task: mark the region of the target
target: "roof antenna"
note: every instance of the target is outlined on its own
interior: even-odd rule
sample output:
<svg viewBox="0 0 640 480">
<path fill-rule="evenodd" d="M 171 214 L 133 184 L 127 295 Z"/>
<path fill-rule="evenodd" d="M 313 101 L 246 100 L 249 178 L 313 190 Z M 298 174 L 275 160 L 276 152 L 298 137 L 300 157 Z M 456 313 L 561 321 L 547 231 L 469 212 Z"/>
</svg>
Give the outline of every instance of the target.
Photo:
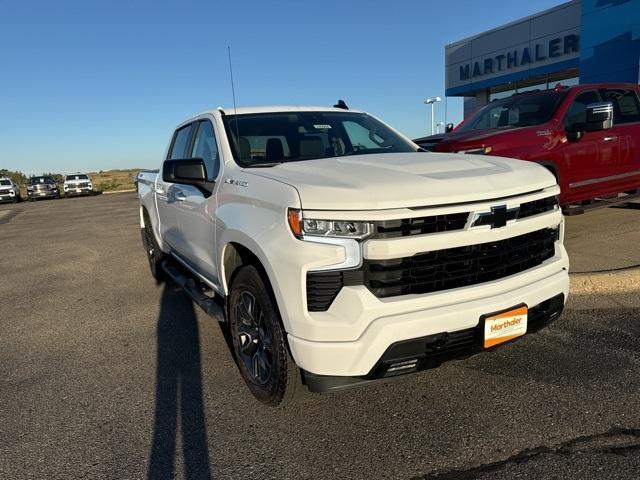
<svg viewBox="0 0 640 480">
<path fill-rule="evenodd" d="M 228 57 L 230 73 L 230 77 L 232 92 L 234 111 L 236 135 L 236 147 L 238 155 L 238 158 L 242 161 L 241 155 L 240 142 L 239 130 L 237 112 L 235 94 L 233 74 L 232 66 L 231 53 L 230 47 L 228 44 Z"/>
<path fill-rule="evenodd" d="M 337 108 L 348 110 L 349 109 L 345 102 L 341 99 L 337 101 L 339 102 L 332 107 Z"/>
</svg>

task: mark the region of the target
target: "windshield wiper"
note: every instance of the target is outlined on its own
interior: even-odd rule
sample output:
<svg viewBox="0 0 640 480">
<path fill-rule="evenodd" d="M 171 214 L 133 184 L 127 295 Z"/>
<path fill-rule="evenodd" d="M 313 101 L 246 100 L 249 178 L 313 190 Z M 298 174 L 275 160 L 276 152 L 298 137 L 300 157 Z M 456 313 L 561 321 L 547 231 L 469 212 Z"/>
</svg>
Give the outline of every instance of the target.
<svg viewBox="0 0 640 480">
<path fill-rule="evenodd" d="M 257 162 L 259 163 L 255 163 L 248 165 L 247 165 L 243 168 L 266 168 L 276 166 L 284 162 Z"/>
</svg>

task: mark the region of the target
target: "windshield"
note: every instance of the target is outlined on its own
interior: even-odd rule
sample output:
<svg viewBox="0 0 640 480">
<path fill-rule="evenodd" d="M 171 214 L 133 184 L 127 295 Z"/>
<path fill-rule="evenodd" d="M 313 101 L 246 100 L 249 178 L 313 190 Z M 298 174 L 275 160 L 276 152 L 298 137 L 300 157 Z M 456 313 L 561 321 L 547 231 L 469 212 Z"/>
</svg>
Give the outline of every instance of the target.
<svg viewBox="0 0 640 480">
<path fill-rule="evenodd" d="M 43 176 L 40 176 L 36 177 L 31 177 L 29 180 L 29 184 L 48 183 L 55 183 L 52 177 Z"/>
<path fill-rule="evenodd" d="M 0 180 L 0 185 L 3 186 L 10 186 L 12 185 L 10 180 Z"/>
<path fill-rule="evenodd" d="M 76 175 L 67 175 L 65 181 L 86 180 L 88 180 L 88 176 L 84 174 L 78 174 Z"/>
<path fill-rule="evenodd" d="M 238 164 L 244 167 L 264 167 L 276 165 L 280 163 L 365 154 L 415 152 L 418 148 L 395 133 L 387 126 L 368 115 L 362 113 L 346 112 L 279 112 L 271 113 L 233 115 L 223 116 L 230 143 L 233 147 L 233 155 Z M 235 141 L 238 134 L 241 141 Z"/>
<path fill-rule="evenodd" d="M 548 91 L 532 94 L 516 95 L 492 102 L 479 110 L 461 124 L 455 131 L 462 132 L 477 130 L 532 126 L 541 124 L 549 121 L 567 92 Z"/>
</svg>

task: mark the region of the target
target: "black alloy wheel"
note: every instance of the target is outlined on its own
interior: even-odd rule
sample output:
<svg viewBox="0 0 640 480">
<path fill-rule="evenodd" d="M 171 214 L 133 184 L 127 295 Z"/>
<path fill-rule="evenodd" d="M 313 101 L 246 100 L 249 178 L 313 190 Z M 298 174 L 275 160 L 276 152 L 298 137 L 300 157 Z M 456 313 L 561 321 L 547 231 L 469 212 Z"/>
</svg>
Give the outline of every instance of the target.
<svg viewBox="0 0 640 480">
<path fill-rule="evenodd" d="M 151 222 L 145 209 L 143 216 L 145 226 L 141 230 L 142 241 L 147 257 L 151 273 L 155 280 L 160 283 L 166 279 L 162 264 L 164 258 L 164 254 L 161 250 L 157 242 L 151 226 Z"/>
<path fill-rule="evenodd" d="M 238 356 L 251 376 L 251 381 L 263 388 L 270 380 L 272 375 L 273 353 L 273 339 L 269 328 L 265 326 L 265 314 L 261 304 L 249 290 L 243 290 L 240 294 L 236 306 L 237 330 Z"/>
<path fill-rule="evenodd" d="M 237 364 L 241 374 L 252 394 L 262 403 L 272 406 L 284 406 L 292 401 L 301 391 L 300 373 L 289 353 L 286 337 L 273 294 L 254 265 L 248 265 L 241 268 L 234 277 L 231 287 L 229 306 L 229 314 L 230 332 Z"/>
</svg>

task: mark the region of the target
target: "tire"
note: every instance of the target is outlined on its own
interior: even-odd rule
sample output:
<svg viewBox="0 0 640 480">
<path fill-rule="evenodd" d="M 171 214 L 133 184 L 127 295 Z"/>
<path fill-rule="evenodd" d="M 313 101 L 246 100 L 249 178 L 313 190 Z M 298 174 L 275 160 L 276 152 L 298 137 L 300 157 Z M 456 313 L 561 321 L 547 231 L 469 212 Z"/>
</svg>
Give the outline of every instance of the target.
<svg viewBox="0 0 640 480">
<path fill-rule="evenodd" d="M 165 255 L 160 248 L 157 242 L 151 226 L 151 222 L 145 209 L 143 213 L 145 227 L 141 229 L 142 240 L 148 260 L 151 273 L 157 283 L 162 283 L 166 278 L 162 265 Z"/>
<path fill-rule="evenodd" d="M 232 281 L 229 302 L 229 323 L 231 339 L 238 368 L 249 389 L 256 399 L 269 406 L 282 407 L 290 403 L 300 394 L 302 389 L 299 370 L 290 355 L 286 341 L 286 336 L 272 292 L 254 265 L 246 265 L 239 270 Z"/>
</svg>

